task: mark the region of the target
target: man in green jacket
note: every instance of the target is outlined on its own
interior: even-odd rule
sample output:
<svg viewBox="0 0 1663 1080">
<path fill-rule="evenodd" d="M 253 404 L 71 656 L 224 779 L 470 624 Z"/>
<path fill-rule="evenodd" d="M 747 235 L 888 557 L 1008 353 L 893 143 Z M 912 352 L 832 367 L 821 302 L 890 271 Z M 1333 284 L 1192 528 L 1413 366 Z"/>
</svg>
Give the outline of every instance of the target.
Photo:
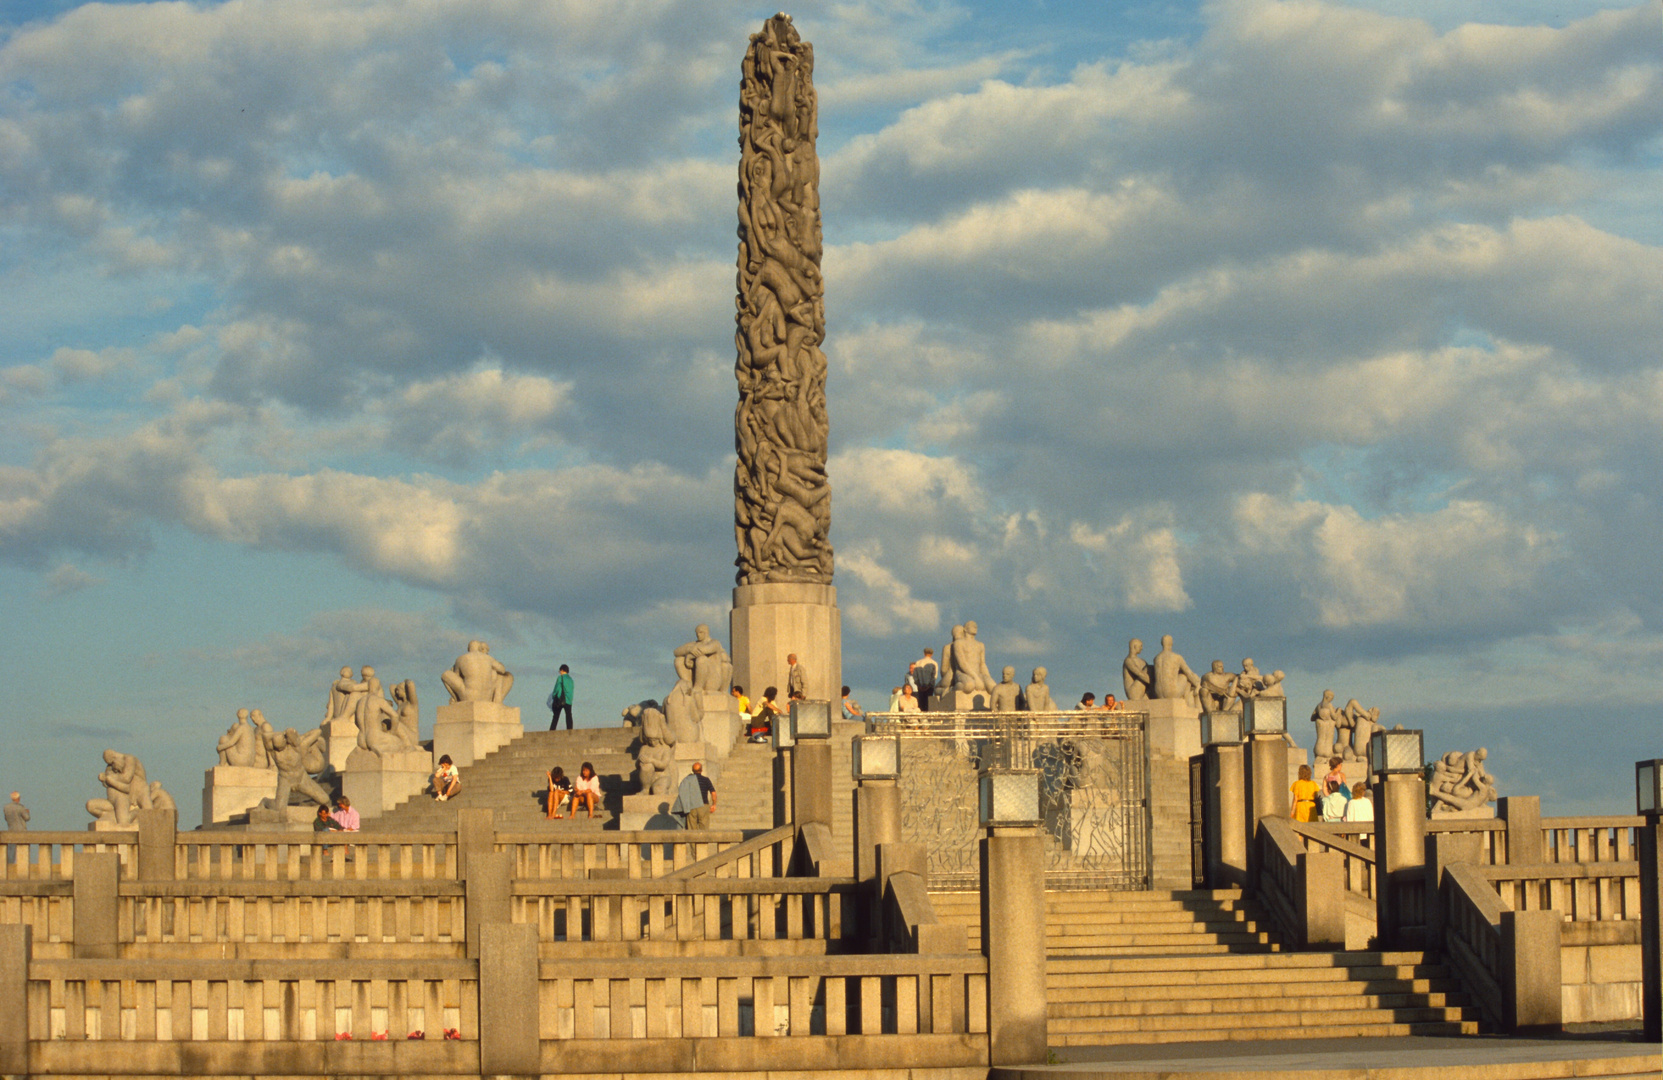
<svg viewBox="0 0 1663 1080">
<path fill-rule="evenodd" d="M 565 712 L 567 730 L 573 730 L 572 706 L 574 695 L 574 683 L 567 665 L 561 664 L 559 670 L 559 674 L 548 702 L 553 714 L 550 730 L 557 730 L 562 710 Z"/>
</svg>

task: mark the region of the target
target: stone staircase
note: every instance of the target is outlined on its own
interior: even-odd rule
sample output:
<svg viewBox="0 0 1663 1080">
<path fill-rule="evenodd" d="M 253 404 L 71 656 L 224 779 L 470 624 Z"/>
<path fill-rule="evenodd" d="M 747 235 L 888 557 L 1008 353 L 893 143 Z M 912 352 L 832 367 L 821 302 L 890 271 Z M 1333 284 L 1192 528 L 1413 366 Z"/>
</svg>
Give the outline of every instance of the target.
<svg viewBox="0 0 1663 1080">
<path fill-rule="evenodd" d="M 1051 1044 L 1058 1046 L 1396 1035 L 1458 1035 L 1478 1032 L 1477 1012 L 1467 1007 L 1448 971 L 1412 952 L 1286 953 L 1260 926 L 1238 891 L 1121 893 L 1047 892 L 1047 973 Z M 967 925 L 973 943 L 979 941 L 979 900 L 974 893 L 933 893 L 938 918 Z"/>
<path fill-rule="evenodd" d="M 458 808 L 489 808 L 494 811 L 496 828 L 506 832 L 616 829 L 623 795 L 635 792 L 634 755 L 638 737 L 637 728 L 621 726 L 553 731 L 529 731 L 478 761 L 459 770 L 463 790 L 456 798 L 439 803 L 429 794 L 414 795 L 368 825 L 378 830 L 413 832 L 454 830 Z M 711 827 L 721 829 L 767 829 L 773 826 L 773 751 L 768 745 L 738 743 L 717 778 L 718 810 Z M 592 821 L 584 814 L 557 820 L 546 820 L 543 801 L 547 771 L 558 763 L 574 778 L 585 760 L 591 763 L 602 782 L 603 804 Z"/>
</svg>

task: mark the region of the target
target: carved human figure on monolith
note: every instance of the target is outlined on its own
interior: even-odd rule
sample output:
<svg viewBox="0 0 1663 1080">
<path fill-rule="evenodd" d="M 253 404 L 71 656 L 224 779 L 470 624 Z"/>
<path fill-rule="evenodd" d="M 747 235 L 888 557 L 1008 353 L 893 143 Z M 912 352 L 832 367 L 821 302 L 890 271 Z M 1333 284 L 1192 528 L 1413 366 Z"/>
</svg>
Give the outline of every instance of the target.
<svg viewBox="0 0 1663 1080">
<path fill-rule="evenodd" d="M 484 702 L 503 703 L 514 682 L 514 678 L 501 662 L 490 655 L 485 641 L 469 641 L 466 652 L 457 658 L 452 669 L 441 674 L 441 681 L 449 693 L 451 702 Z"/>
<path fill-rule="evenodd" d="M 1147 662 L 1142 659 L 1143 642 L 1139 639 L 1134 638 L 1129 640 L 1128 653 L 1123 662 L 1123 681 L 1126 700 L 1131 701 L 1147 700 L 1151 695 L 1153 684 L 1153 674 Z"/>
<path fill-rule="evenodd" d="M 1048 673 L 1046 667 L 1037 667 L 1033 670 L 1031 682 L 1023 691 L 1023 706 L 1028 712 L 1047 712 L 1056 710 L 1046 679 Z"/>
<path fill-rule="evenodd" d="M 708 625 L 702 624 L 696 627 L 694 639 L 674 650 L 674 664 L 679 680 L 686 680 L 693 690 L 726 693 L 732 681 L 732 661 L 723 645 L 712 637 Z"/>
<path fill-rule="evenodd" d="M 419 750 L 419 704 L 414 682 L 408 679 L 393 686 L 391 702 L 382 696 L 381 686 L 371 667 L 364 669 L 372 689 L 359 701 L 357 716 L 358 745 L 378 755 Z"/>
<path fill-rule="evenodd" d="M 1161 639 L 1161 649 L 1150 664 L 1153 670 L 1152 697 L 1158 699 L 1181 699 L 1192 705 L 1197 704 L 1197 691 L 1201 680 L 1190 668 L 1184 658 L 1173 650 L 1173 639 L 1171 635 L 1164 635 Z"/>
<path fill-rule="evenodd" d="M 740 103 L 739 229 L 736 364 L 739 398 L 736 417 L 735 523 L 739 585 L 783 582 L 831 584 L 833 566 L 826 456 L 829 427 L 825 399 L 826 359 L 821 349 L 825 334 L 818 190 L 817 101 L 812 81 L 813 49 L 800 39 L 788 16 L 779 14 L 753 36 L 743 64 Z"/>
<path fill-rule="evenodd" d="M 990 710 L 997 712 L 1010 712 L 1018 710 L 1021 696 L 1021 688 L 1015 681 L 1016 669 L 1012 666 L 1006 666 L 1002 668 L 1001 681 L 992 688 L 990 695 Z"/>
</svg>

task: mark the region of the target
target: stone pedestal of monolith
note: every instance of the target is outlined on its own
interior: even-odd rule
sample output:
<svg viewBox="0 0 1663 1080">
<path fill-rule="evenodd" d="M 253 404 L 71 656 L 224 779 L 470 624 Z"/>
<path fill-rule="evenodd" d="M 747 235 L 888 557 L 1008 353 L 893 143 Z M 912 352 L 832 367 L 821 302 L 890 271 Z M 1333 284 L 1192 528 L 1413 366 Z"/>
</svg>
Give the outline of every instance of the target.
<svg viewBox="0 0 1663 1080">
<path fill-rule="evenodd" d="M 1127 709 L 1148 712 L 1148 735 L 1150 754 L 1159 753 L 1185 762 L 1201 752 L 1200 709 L 1180 698 L 1167 699 L 1150 699 L 1127 703 Z"/>
<path fill-rule="evenodd" d="M 263 799 L 271 797 L 277 786 L 278 776 L 276 769 L 226 765 L 217 765 L 205 771 L 202 807 L 202 820 L 204 824 L 224 823 L 258 805 Z"/>
<path fill-rule="evenodd" d="M 430 752 L 421 749 L 379 755 L 359 747 L 351 753 L 341 773 L 343 793 L 365 821 L 380 816 L 411 797 L 425 791 L 434 770 L 434 758 Z"/>
<path fill-rule="evenodd" d="M 733 680 L 756 702 L 768 686 L 776 687 L 781 705 L 788 699 L 786 656 L 796 654 L 806 676 L 805 698 L 813 700 L 841 701 L 841 624 L 834 586 L 802 583 L 765 583 L 736 586 L 733 592 L 733 607 L 730 617 L 730 638 L 734 671 Z"/>
<path fill-rule="evenodd" d="M 437 708 L 434 728 L 432 760 L 436 762 L 447 754 L 458 769 L 470 765 L 523 734 L 519 708 L 486 701 L 470 701 L 442 705 Z"/>
</svg>

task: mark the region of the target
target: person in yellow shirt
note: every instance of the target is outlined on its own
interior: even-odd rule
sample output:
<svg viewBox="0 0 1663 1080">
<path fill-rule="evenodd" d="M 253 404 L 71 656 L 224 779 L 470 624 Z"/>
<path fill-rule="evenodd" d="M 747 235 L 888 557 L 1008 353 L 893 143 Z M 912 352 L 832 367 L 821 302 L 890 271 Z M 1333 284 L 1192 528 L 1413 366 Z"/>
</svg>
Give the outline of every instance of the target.
<svg viewBox="0 0 1663 1080">
<path fill-rule="evenodd" d="M 1312 822 L 1315 816 L 1316 799 L 1319 789 L 1318 785 L 1311 780 L 1312 772 L 1309 765 L 1300 765 L 1298 772 L 1298 778 L 1290 789 L 1292 797 L 1292 809 L 1291 816 L 1293 820 L 1303 822 Z"/>
<path fill-rule="evenodd" d="M 750 703 L 741 686 L 735 685 L 731 687 L 731 693 L 736 702 L 737 708 L 741 715 L 748 720 L 751 714 Z"/>
</svg>

